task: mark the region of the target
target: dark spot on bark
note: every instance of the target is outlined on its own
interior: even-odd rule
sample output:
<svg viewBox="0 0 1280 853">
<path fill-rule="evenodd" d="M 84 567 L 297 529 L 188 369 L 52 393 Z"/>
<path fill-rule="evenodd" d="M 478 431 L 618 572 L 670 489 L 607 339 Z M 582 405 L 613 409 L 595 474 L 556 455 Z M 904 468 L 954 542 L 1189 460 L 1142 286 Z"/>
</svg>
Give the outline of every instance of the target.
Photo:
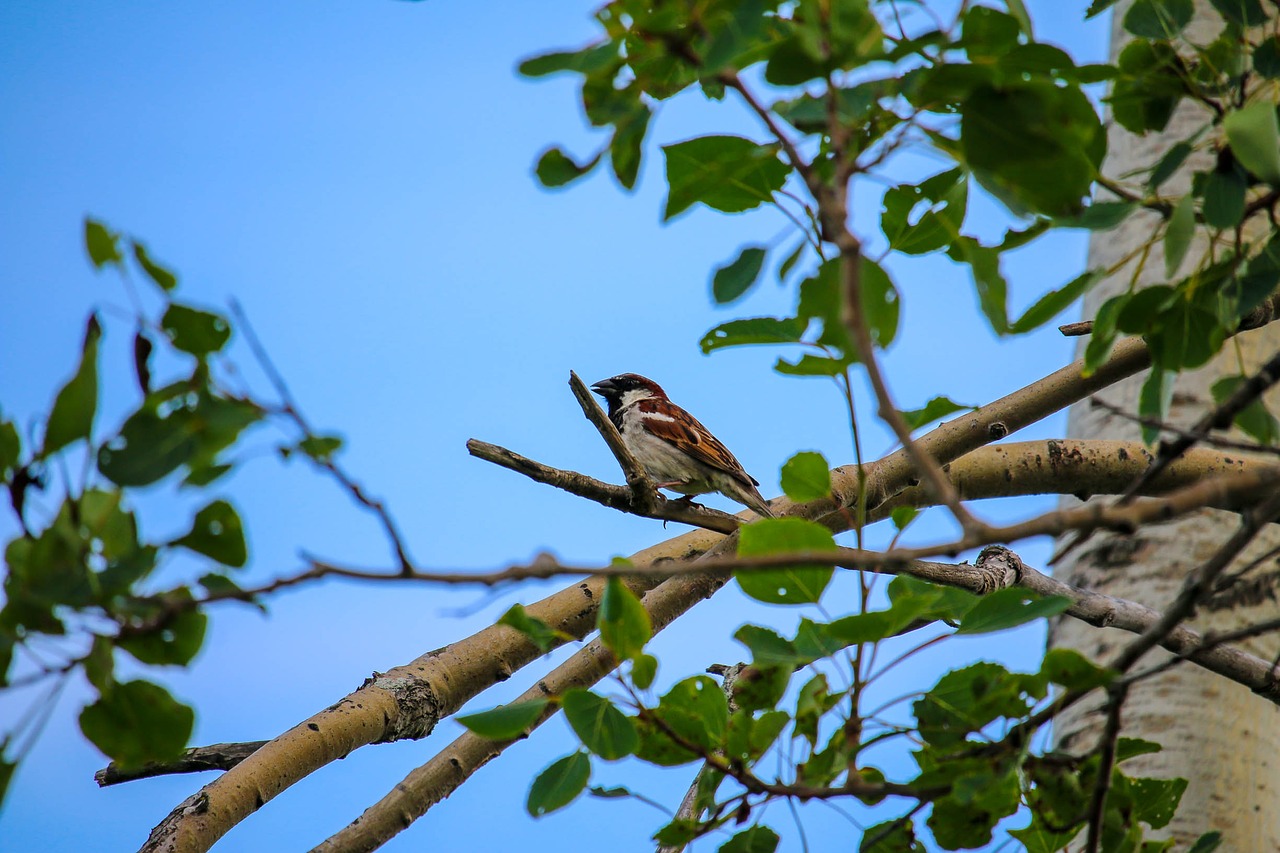
<svg viewBox="0 0 1280 853">
<path fill-rule="evenodd" d="M 996 421 L 988 425 L 988 435 L 993 440 L 997 440 L 1006 437 L 1009 433 L 1008 427 L 1002 422 Z"/>
<path fill-rule="evenodd" d="M 1074 498 L 1075 497 L 1082 502 L 1089 500 L 1093 496 L 1088 492 L 1082 491 L 1074 494 Z"/>
<path fill-rule="evenodd" d="M 255 811 L 261 808 L 265 803 L 260 793 L 255 793 L 255 802 L 254 809 Z"/>
<path fill-rule="evenodd" d="M 1050 440 L 1046 442 L 1050 465 L 1056 468 L 1060 463 L 1063 457 L 1063 453 L 1061 445 L 1058 441 Z"/>
<path fill-rule="evenodd" d="M 1122 461 L 1127 461 L 1129 458 L 1129 454 L 1127 450 L 1121 447 L 1118 451 L 1118 458 Z"/>
<path fill-rule="evenodd" d="M 1006 468 L 1004 472 L 1004 478 L 1006 482 L 1012 482 L 1013 478 L 1013 474 L 1010 469 Z"/>
<path fill-rule="evenodd" d="M 580 584 L 580 588 L 586 598 L 593 598 L 593 594 L 589 586 L 589 584 L 584 582 L 585 583 Z"/>
<path fill-rule="evenodd" d="M 319 731 L 319 726 L 313 722 L 308 724 L 308 728 L 313 731 Z"/>
<path fill-rule="evenodd" d="M 460 768 L 461 764 L 459 760 L 455 757 L 450 757 L 449 762 L 452 766 L 456 768 Z"/>
</svg>

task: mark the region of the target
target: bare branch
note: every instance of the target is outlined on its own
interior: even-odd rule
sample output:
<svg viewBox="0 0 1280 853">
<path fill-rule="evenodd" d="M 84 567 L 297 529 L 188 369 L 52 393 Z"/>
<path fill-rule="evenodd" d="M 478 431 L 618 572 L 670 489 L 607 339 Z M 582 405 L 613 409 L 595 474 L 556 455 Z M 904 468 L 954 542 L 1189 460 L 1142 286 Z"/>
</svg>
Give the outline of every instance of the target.
<svg viewBox="0 0 1280 853">
<path fill-rule="evenodd" d="M 216 770 L 227 770 L 235 766 L 266 743 L 266 740 L 237 743 L 222 743 L 188 749 L 181 758 L 171 762 L 149 763 L 137 768 L 124 770 L 114 762 L 93 775 L 100 788 L 144 778 L 168 775 Z"/>
<path fill-rule="evenodd" d="M 579 473 L 550 467 L 502 447 L 473 439 L 467 441 L 467 449 L 472 455 L 522 474 L 530 478 L 594 501 L 610 508 L 645 517 L 681 522 L 723 533 L 733 532 L 742 522 L 732 515 L 713 509 L 677 501 L 668 501 L 657 493 L 647 478 L 642 483 L 638 481 L 629 488 L 611 485 Z"/>
</svg>

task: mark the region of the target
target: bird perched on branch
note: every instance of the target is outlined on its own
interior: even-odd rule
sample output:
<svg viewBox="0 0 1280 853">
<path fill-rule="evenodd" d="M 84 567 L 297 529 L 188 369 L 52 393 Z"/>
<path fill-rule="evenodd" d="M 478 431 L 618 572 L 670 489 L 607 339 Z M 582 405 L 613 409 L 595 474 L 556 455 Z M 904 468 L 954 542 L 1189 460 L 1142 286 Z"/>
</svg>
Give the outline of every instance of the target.
<svg viewBox="0 0 1280 853">
<path fill-rule="evenodd" d="M 694 495 L 718 492 L 752 509 L 763 517 L 775 516 L 758 490 L 758 481 L 748 475 L 733 454 L 693 416 L 672 401 L 658 384 L 640 375 L 625 373 L 593 384 L 590 388 L 607 402 L 609 418 L 618 429 L 624 444 L 658 487 L 681 493 L 687 501 Z"/>
</svg>

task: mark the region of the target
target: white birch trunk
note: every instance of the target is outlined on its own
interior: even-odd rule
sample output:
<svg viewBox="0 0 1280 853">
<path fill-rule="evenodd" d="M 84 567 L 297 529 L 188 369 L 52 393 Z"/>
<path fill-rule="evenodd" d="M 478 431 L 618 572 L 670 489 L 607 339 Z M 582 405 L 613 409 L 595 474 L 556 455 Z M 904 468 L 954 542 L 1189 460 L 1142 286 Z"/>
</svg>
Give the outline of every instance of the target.
<svg viewBox="0 0 1280 853">
<path fill-rule="evenodd" d="M 1124 707 L 1122 734 L 1163 743 L 1163 752 L 1124 763 L 1128 775 L 1182 776 L 1190 783 L 1170 832 L 1181 848 L 1209 829 L 1224 833 L 1223 851 L 1280 851 L 1280 709 L 1246 689 L 1186 663 L 1135 688 Z M 1055 569 L 1057 576 L 1070 583 L 1161 608 L 1173 598 L 1187 573 L 1213 553 L 1239 523 L 1236 515 L 1206 510 L 1177 523 L 1142 529 L 1132 536 L 1096 535 Z M 1280 347 L 1280 328 L 1274 326 L 1236 338 L 1209 366 L 1178 378 L 1170 416 L 1173 423 L 1188 425 L 1213 404 L 1209 386 L 1223 376 L 1251 371 Z M 1274 557 L 1250 574 L 1251 580 L 1199 610 L 1191 624 L 1203 632 L 1223 632 L 1279 615 L 1280 564 Z M 1152 165 L 1171 144 L 1211 121 L 1208 110 L 1184 102 L 1165 132 L 1139 137 L 1113 126 L 1106 174 L 1115 178 Z M 1063 618 L 1051 628 L 1050 646 L 1076 648 L 1092 660 L 1107 661 L 1133 636 Z M 1152 219 L 1143 215 L 1114 231 L 1097 234 L 1090 245 L 1090 268 L 1113 266 L 1148 238 Z M 1084 401 L 1070 410 L 1068 435 L 1080 438 L 1138 439 L 1139 427 Z M 1073 708 L 1055 723 L 1055 740 L 1060 748 L 1081 754 L 1095 747 L 1102 725 L 1098 701 Z M 1132 263 L 1087 295 L 1082 316 L 1091 318 L 1103 301 L 1127 288 L 1135 269 Z M 1197 18 L 1188 30 L 1191 42 L 1206 44 L 1216 36 L 1220 21 L 1207 0 L 1197 0 Z M 1143 375 L 1109 388 L 1099 397 L 1135 413 Z M 1140 287 L 1164 282 L 1164 260 L 1158 243 L 1137 278 Z M 1213 162 L 1206 152 L 1170 180 L 1164 192 L 1185 194 L 1193 170 Z M 1117 56 L 1127 37 L 1120 24 L 1129 2 L 1125 0 L 1113 10 L 1112 55 Z M 1256 540 L 1245 559 L 1280 545 L 1280 533 L 1272 527 Z M 1253 653 L 1273 659 L 1280 644 L 1273 636 L 1246 644 Z M 1145 657 L 1139 670 L 1165 658 L 1159 650 Z M 1199 256 L 1203 244 L 1188 252 L 1184 274 Z M 1273 394 L 1267 401 L 1275 412 L 1277 399 Z"/>
</svg>

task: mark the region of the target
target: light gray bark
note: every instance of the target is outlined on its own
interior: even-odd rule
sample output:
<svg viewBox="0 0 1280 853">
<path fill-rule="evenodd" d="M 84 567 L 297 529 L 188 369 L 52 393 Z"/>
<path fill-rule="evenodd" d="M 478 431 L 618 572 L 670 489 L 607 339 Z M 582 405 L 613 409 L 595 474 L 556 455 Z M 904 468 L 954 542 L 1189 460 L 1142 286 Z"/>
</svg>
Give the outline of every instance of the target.
<svg viewBox="0 0 1280 853">
<path fill-rule="evenodd" d="M 1280 851 L 1280 715 L 1276 706 L 1242 687 L 1195 667 L 1182 665 L 1137 686 L 1124 706 L 1122 735 L 1156 740 L 1165 747 L 1161 753 L 1126 762 L 1122 768 L 1131 775 L 1182 776 L 1191 782 L 1170 830 L 1183 846 L 1204 832 L 1219 829 L 1224 835 L 1223 851 Z M 1143 529 L 1132 535 L 1097 535 L 1061 563 L 1055 574 L 1065 582 L 1161 609 L 1175 596 L 1185 576 L 1231 534 L 1239 517 L 1208 509 L 1177 523 Z M 1280 329 L 1272 327 L 1241 335 L 1207 366 L 1178 378 L 1169 420 L 1188 425 L 1213 404 L 1209 388 L 1219 377 L 1250 371 L 1280 348 Z M 1253 572 L 1251 584 L 1200 609 L 1190 625 L 1202 632 L 1228 631 L 1276 616 L 1280 563 L 1273 559 Z M 1163 133 L 1138 137 L 1118 127 L 1112 127 L 1106 173 L 1115 178 L 1152 165 L 1168 147 L 1211 121 L 1209 110 L 1184 103 Z M 1131 638 L 1115 630 L 1096 628 L 1065 618 L 1051 628 L 1050 646 L 1075 648 L 1094 660 L 1109 660 Z M 1149 237 L 1154 215 L 1142 215 L 1114 231 L 1097 234 L 1090 246 L 1089 267 L 1112 267 Z M 1085 401 L 1071 407 L 1068 434 L 1077 438 L 1137 439 L 1139 427 Z M 1060 748 L 1083 753 L 1094 747 L 1103 724 L 1099 701 L 1073 708 L 1056 722 L 1055 738 Z M 1102 302 L 1127 288 L 1135 270 L 1132 262 L 1086 297 L 1083 316 L 1091 319 Z M 1197 17 L 1188 31 L 1192 43 L 1205 44 L 1216 35 L 1221 23 L 1207 0 L 1197 0 Z M 1109 388 L 1098 396 L 1135 413 L 1143 374 Z M 1165 186 L 1165 193 L 1185 193 L 1194 170 L 1212 162 L 1210 151 L 1198 154 Z M 1140 287 L 1164 282 L 1164 260 L 1158 243 L 1136 279 Z M 1112 53 L 1117 55 L 1127 36 L 1119 25 L 1130 2 L 1124 0 L 1113 11 Z M 1273 659 L 1280 644 L 1274 636 L 1254 639 L 1245 647 L 1262 658 Z M 1280 545 L 1280 533 L 1270 529 L 1255 541 L 1244 560 Z M 1203 243 L 1189 252 L 1182 272 L 1188 271 L 1204 249 Z M 1158 650 L 1145 657 L 1140 668 L 1164 659 L 1168 653 Z M 1277 400 L 1274 394 L 1267 399 L 1274 412 Z"/>
</svg>

